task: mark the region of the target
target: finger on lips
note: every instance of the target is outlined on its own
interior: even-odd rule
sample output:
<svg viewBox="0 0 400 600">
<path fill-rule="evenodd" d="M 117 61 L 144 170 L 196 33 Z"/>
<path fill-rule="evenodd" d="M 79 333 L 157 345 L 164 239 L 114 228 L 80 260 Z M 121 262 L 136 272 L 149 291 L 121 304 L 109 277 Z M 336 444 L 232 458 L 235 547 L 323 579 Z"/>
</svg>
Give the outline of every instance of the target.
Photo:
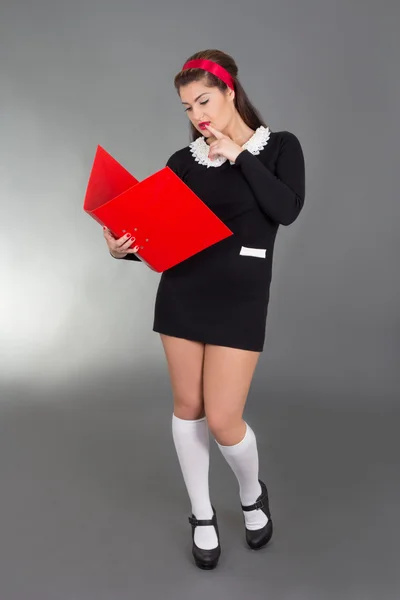
<svg viewBox="0 0 400 600">
<path fill-rule="evenodd" d="M 224 136 L 224 134 L 218 130 L 209 125 L 206 125 L 206 128 L 217 138 L 223 138 Z"/>
</svg>

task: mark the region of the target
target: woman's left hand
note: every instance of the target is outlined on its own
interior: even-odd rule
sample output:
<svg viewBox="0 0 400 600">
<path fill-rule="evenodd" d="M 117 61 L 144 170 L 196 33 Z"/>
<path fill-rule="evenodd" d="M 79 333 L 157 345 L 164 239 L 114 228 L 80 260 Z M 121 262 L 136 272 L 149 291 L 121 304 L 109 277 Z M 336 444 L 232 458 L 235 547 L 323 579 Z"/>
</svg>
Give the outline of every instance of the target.
<svg viewBox="0 0 400 600">
<path fill-rule="evenodd" d="M 243 150 L 243 148 L 234 142 L 230 137 L 215 129 L 212 126 L 208 125 L 206 127 L 210 133 L 217 139 L 210 144 L 209 157 L 212 160 L 218 156 L 222 156 L 234 163 L 237 157 Z"/>
</svg>

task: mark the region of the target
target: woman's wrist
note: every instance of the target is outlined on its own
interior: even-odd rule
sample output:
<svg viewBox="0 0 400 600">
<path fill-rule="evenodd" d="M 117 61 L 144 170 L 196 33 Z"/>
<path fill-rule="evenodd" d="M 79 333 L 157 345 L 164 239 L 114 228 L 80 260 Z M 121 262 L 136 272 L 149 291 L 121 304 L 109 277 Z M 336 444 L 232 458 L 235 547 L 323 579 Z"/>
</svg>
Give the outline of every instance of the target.
<svg viewBox="0 0 400 600">
<path fill-rule="evenodd" d="M 116 259 L 121 259 L 125 257 L 126 255 L 127 257 L 127 253 L 121 256 L 115 256 L 112 252 L 111 250 L 109 251 L 111 256 Z"/>
</svg>

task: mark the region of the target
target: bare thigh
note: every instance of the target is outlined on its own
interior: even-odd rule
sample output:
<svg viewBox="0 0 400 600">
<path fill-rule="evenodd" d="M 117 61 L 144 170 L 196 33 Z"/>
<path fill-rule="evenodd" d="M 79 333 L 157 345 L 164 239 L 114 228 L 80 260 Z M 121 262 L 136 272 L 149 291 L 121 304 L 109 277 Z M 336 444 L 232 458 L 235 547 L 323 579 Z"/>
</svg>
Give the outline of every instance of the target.
<svg viewBox="0 0 400 600">
<path fill-rule="evenodd" d="M 243 438 L 246 426 L 243 420 L 243 413 L 253 377 L 258 361 L 260 353 L 232 348 L 210 345 L 206 344 L 205 350 L 203 376 L 203 387 L 205 411 L 209 427 L 216 440 L 223 445 L 232 445 L 237 443 Z"/>
<path fill-rule="evenodd" d="M 202 343 L 160 334 L 167 361 L 172 389 L 174 404 L 174 414 L 179 418 L 191 420 L 200 418 L 204 416 L 203 381 L 204 344 Z"/>
</svg>

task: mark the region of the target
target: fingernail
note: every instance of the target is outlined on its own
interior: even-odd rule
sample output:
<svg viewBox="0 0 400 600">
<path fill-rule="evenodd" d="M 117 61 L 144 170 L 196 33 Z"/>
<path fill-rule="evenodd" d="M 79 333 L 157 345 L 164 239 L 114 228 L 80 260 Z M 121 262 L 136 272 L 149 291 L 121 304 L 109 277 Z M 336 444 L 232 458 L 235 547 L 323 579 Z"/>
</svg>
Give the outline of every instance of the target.
<svg viewBox="0 0 400 600">
<path fill-rule="evenodd" d="M 128 232 L 126 235 L 127 238 L 130 238 L 131 236 L 130 232 L 129 234 Z"/>
</svg>

